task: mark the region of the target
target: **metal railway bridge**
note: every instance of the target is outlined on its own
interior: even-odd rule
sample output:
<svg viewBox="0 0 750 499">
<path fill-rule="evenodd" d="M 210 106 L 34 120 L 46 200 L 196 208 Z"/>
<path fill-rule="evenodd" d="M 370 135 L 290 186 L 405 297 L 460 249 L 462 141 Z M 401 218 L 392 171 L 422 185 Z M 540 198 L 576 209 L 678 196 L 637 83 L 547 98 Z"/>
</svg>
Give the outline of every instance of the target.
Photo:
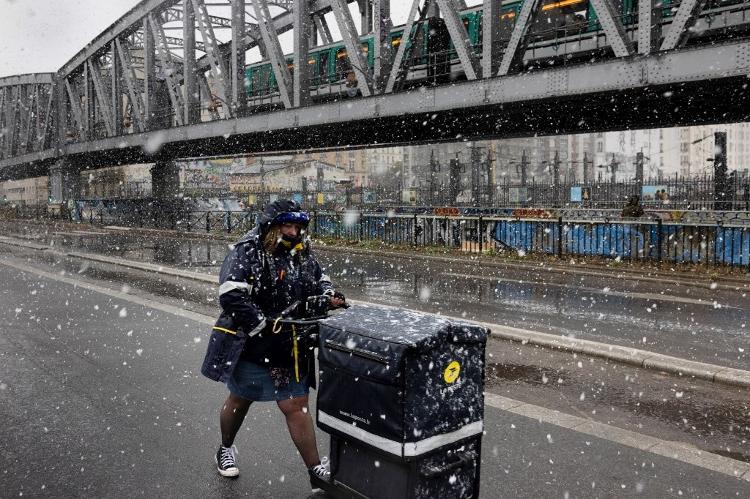
<svg viewBox="0 0 750 499">
<path fill-rule="evenodd" d="M 144 0 L 88 44 L 56 73 L 19 75 L 0 79 L 0 178 L 21 178 L 49 174 L 52 194 L 59 201 L 74 197 L 80 169 L 154 160 L 154 189 L 157 196 L 176 175 L 171 160 L 187 157 L 549 134 L 746 121 L 750 114 L 750 0 L 655 0 L 487 0 L 468 7 L 463 0 L 413 0 L 405 26 L 392 26 L 389 0 Z"/>
</svg>

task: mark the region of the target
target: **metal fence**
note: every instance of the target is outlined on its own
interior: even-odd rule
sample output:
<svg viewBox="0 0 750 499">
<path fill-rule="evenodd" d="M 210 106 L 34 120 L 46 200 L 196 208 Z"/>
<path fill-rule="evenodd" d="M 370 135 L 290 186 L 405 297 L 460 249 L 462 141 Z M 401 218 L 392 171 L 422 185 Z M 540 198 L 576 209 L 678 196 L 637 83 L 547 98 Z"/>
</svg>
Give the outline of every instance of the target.
<svg viewBox="0 0 750 499">
<path fill-rule="evenodd" d="M 392 245 L 442 248 L 469 253 L 512 252 L 521 256 L 532 254 L 545 254 L 559 257 L 590 256 L 635 261 L 657 261 L 747 267 L 750 271 L 750 226 L 715 223 L 686 223 L 647 219 L 605 220 L 530 219 L 488 216 L 440 216 L 416 214 L 346 212 L 311 212 L 310 231 L 313 235 L 353 241 L 378 241 Z M 187 232 L 241 234 L 253 228 L 260 212 L 254 211 L 231 212 L 227 211 L 181 211 L 173 205 L 161 206 L 151 203 L 147 205 L 129 205 L 127 210 L 104 204 L 85 208 L 79 213 L 21 206 L 0 211 L 4 217 L 39 218 L 64 218 L 92 224 L 170 229 Z"/>
</svg>

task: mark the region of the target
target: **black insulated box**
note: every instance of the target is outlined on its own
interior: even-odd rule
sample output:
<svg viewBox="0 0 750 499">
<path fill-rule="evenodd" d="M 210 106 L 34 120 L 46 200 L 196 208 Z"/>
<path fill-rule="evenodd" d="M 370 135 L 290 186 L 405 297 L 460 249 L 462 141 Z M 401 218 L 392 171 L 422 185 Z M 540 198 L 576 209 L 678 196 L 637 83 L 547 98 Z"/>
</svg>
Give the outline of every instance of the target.
<svg viewBox="0 0 750 499">
<path fill-rule="evenodd" d="M 479 496 L 479 470 L 483 424 L 484 355 L 488 329 L 468 323 L 396 308 L 373 306 L 355 306 L 345 313 L 323 321 L 320 326 L 318 361 L 320 376 L 317 398 L 317 425 L 331 436 L 331 485 L 339 497 L 394 498 L 473 498 Z"/>
</svg>

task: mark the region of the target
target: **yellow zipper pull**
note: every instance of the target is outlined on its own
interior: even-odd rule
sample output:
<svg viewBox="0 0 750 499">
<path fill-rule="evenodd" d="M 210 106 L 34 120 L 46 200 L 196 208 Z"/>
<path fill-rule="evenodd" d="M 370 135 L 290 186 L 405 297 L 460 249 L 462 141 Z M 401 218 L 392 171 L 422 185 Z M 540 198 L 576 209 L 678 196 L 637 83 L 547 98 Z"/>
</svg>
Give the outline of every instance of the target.
<svg viewBox="0 0 750 499">
<path fill-rule="evenodd" d="M 293 342 L 293 353 L 295 365 L 295 376 L 296 382 L 300 383 L 299 368 L 299 356 L 297 336 L 296 331 L 296 327 L 292 324 Z"/>
</svg>

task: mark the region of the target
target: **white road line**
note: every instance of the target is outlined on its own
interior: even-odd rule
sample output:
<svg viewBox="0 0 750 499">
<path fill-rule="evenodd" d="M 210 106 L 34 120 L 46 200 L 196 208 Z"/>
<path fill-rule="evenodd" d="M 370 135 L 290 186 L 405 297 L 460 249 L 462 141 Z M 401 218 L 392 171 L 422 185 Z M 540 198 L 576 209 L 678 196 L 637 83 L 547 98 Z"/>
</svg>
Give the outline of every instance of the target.
<svg viewBox="0 0 750 499">
<path fill-rule="evenodd" d="M 152 300 L 141 298 L 137 296 L 99 286 L 61 275 L 47 272 L 27 266 L 0 259 L 0 265 L 11 267 L 23 272 L 33 273 L 42 277 L 59 281 L 80 288 L 96 292 L 119 299 L 127 301 L 175 315 L 208 325 L 214 325 L 215 318 Z"/>
<path fill-rule="evenodd" d="M 744 480 L 750 481 L 750 464 L 701 450 L 691 445 L 680 442 L 668 441 L 568 414 L 515 400 L 491 393 L 485 393 L 485 404 L 494 408 L 571 430 L 580 433 L 682 462 Z"/>
<path fill-rule="evenodd" d="M 439 275 L 494 282 L 504 282 L 536 286 L 557 287 L 574 289 L 581 293 L 597 294 L 607 296 L 616 296 L 628 298 L 642 299 L 652 301 L 658 301 L 689 304 L 707 306 L 714 308 L 717 306 L 714 301 L 703 300 L 670 295 L 663 295 L 655 293 L 631 292 L 608 290 L 555 283 L 527 281 L 516 279 L 488 276 L 463 274 L 459 273 L 443 273 Z M 721 305 L 721 308 L 725 308 L 740 309 L 737 307 L 725 305 Z"/>
<path fill-rule="evenodd" d="M 662 456 L 734 477 L 750 481 L 750 464 L 703 451 L 684 443 L 663 440 L 605 424 L 490 393 L 485 393 L 485 404 L 491 407 L 595 437 Z M 213 325 L 216 320 L 212 317 L 122 292 L 84 282 L 59 274 L 47 272 L 0 258 L 0 264 L 26 272 L 88 290 L 192 320 L 204 324 Z"/>
</svg>

